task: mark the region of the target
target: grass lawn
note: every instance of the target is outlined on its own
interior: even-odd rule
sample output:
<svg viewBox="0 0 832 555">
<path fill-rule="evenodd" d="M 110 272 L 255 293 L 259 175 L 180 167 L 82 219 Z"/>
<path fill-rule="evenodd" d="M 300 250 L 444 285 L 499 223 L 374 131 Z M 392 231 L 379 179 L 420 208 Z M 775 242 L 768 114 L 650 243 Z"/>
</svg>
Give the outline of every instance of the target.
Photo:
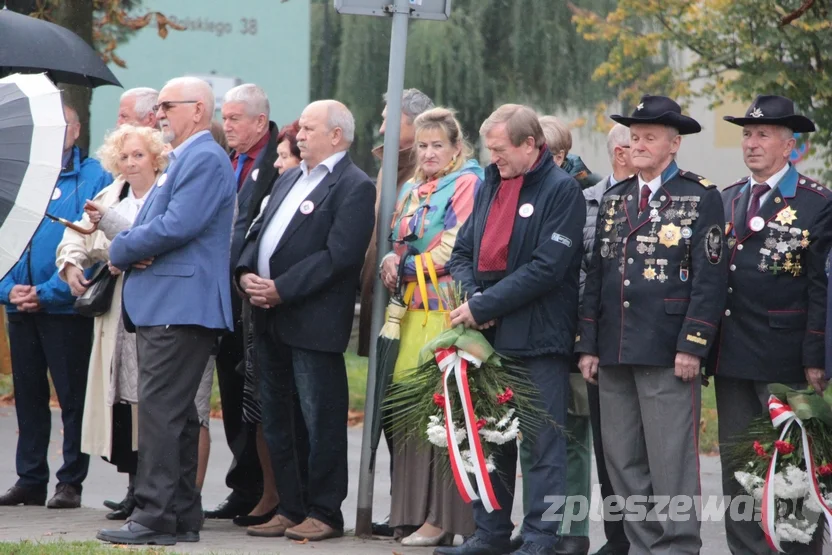
<svg viewBox="0 0 832 555">
<path fill-rule="evenodd" d="M 175 555 L 175 552 L 157 548 L 138 548 L 132 549 L 121 546 L 106 546 L 97 541 L 85 542 L 68 542 L 60 541 L 39 543 L 39 542 L 22 541 L 18 542 L 0 543 L 0 555 L 98 555 L 135 552 L 144 555 Z"/>
<path fill-rule="evenodd" d="M 713 380 L 711 380 L 711 385 L 702 389 L 702 400 L 700 433 L 700 452 L 704 454 L 718 454 L 717 418 Z M 363 411 L 366 390 L 367 374 L 367 358 L 359 357 L 353 352 L 348 352 L 345 356 L 350 395 L 349 404 L 351 412 L 359 412 Z M 6 395 L 10 399 L 13 388 L 11 376 L 0 374 L 0 402 Z M 219 397 L 218 381 L 215 376 L 211 401 L 212 413 L 216 416 L 221 415 Z M 4 551 L 0 543 L 0 555 L 4 553 L 40 553 L 36 551 Z"/>
</svg>

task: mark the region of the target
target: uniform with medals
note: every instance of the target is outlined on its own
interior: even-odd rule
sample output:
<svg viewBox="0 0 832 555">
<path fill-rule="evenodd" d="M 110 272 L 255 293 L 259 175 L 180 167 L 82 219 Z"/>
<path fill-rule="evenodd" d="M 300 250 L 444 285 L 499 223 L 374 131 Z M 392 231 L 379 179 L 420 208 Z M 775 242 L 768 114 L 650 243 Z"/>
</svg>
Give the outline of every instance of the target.
<svg viewBox="0 0 832 555">
<path fill-rule="evenodd" d="M 719 334 L 708 363 L 708 372 L 714 374 L 719 422 L 719 442 L 722 450 L 744 432 L 751 420 L 767 412 L 768 383 L 783 383 L 802 390 L 806 385 L 805 368 L 824 368 L 827 281 L 825 266 L 832 241 L 832 193 L 810 178 L 799 173 L 784 157 L 782 168 L 760 185 L 751 175 L 731 185 L 722 192 L 726 222 L 727 258 L 729 266 L 728 294 Z M 743 118 L 725 117 L 727 121 L 741 126 L 758 124 L 784 126 L 795 132 L 809 132 L 815 129 L 810 119 L 795 114 L 792 100 L 776 96 L 758 96 Z M 727 540 L 732 553 L 771 553 L 758 522 L 736 522 L 726 517 Z M 732 496 L 745 493 L 732 475 L 737 468 L 723 467 L 723 494 Z M 796 544 L 787 553 L 814 552 L 811 546 Z"/>
<path fill-rule="evenodd" d="M 575 351 L 600 357 L 599 383 L 603 445 L 613 487 L 617 495 L 700 496 L 698 461 L 698 427 L 701 384 L 699 378 L 686 382 L 675 376 L 675 357 L 680 351 L 704 359 L 714 343 L 725 297 L 727 274 L 722 203 L 718 189 L 704 178 L 678 168 L 673 160 L 661 173 L 661 185 L 640 212 L 640 178 L 636 176 L 615 185 L 604 194 L 599 213 L 595 251 L 588 273 Z M 624 525 L 634 553 L 698 553 L 701 547 L 698 520 L 692 510 L 687 522 L 625 520 Z M 645 96 L 631 117 L 613 116 L 614 120 L 628 126 L 638 123 L 661 124 L 676 128 L 683 135 L 700 131 L 697 121 L 682 115 L 678 104 L 664 97 Z"/>
</svg>

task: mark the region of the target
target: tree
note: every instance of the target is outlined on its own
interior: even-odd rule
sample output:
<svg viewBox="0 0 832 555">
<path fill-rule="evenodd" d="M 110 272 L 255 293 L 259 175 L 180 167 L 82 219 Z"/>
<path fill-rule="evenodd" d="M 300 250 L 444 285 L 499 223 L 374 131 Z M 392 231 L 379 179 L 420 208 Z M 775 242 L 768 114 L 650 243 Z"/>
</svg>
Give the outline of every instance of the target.
<svg viewBox="0 0 832 555">
<path fill-rule="evenodd" d="M 149 12 L 140 17 L 130 17 L 129 12 L 141 5 L 141 0 L 7 0 L 8 9 L 55 23 L 73 31 L 89 44 L 96 48 L 106 63 L 114 63 L 120 67 L 127 67 L 127 63 L 116 55 L 117 45 L 127 39 L 133 33 L 142 28 L 155 23 L 160 37 L 164 39 L 167 35 L 169 28 L 180 30 L 185 28 L 171 22 L 160 12 Z M 82 125 L 82 134 L 77 144 L 85 149 L 89 147 L 89 109 L 92 90 L 86 87 L 71 85 L 62 85 L 63 96 L 69 104 L 76 108 Z"/>
<path fill-rule="evenodd" d="M 432 97 L 437 104 L 455 108 L 468 137 L 475 137 L 481 123 L 500 102 L 526 102 L 545 112 L 568 107 L 593 107 L 595 103 L 616 96 L 606 83 L 591 81 L 593 68 L 605 59 L 609 48 L 586 42 L 578 34 L 571 20 L 572 14 L 564 3 L 547 0 L 454 0 L 452 15 L 447 22 L 415 21 L 410 24 L 404 86 L 418 88 Z M 356 117 L 356 142 L 352 151 L 354 160 L 368 171 L 375 165 L 369 150 L 381 141 L 376 133 L 381 122 L 382 94 L 386 90 L 390 28 L 390 19 L 361 16 L 342 16 L 335 13 L 331 0 L 312 0 L 311 95 L 314 99 L 335 97 L 346 103 Z M 579 0 L 582 7 L 604 14 L 614 7 L 616 0 Z"/>
<path fill-rule="evenodd" d="M 716 105 L 728 100 L 750 102 L 758 94 L 779 94 L 793 99 L 800 110 L 815 121 L 819 131 L 812 135 L 812 151 L 820 146 L 827 168 L 832 168 L 832 47 L 832 25 L 829 2 L 818 0 L 620 0 L 616 9 L 605 16 L 573 5 L 574 20 L 585 39 L 610 46 L 609 56 L 595 68 L 594 78 L 620 88 L 620 99 L 632 106 L 642 93 L 665 94 L 678 98 L 703 96 Z M 688 64 L 679 63 L 682 52 L 693 53 Z"/>
</svg>

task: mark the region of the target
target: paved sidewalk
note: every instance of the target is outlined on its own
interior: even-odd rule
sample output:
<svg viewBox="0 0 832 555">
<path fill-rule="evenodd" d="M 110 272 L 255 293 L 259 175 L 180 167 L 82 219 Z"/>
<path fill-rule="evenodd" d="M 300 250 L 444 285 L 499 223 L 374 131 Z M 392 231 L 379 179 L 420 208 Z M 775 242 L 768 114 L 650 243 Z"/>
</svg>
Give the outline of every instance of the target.
<svg viewBox="0 0 832 555">
<path fill-rule="evenodd" d="M 34 541 L 82 541 L 94 539 L 97 529 L 114 525 L 104 518 L 106 511 L 101 507 L 104 499 L 121 499 L 126 487 L 126 478 L 115 471 L 114 467 L 99 458 L 92 458 L 90 473 L 84 485 L 83 509 L 61 511 L 35 507 L 0 508 L 0 542 L 28 539 Z M 351 536 L 319 543 L 301 544 L 284 539 L 251 538 L 229 521 L 214 521 L 208 520 L 197 544 L 180 543 L 172 550 L 177 552 L 222 554 L 258 553 L 346 555 L 430 554 L 430 548 L 405 548 L 394 542 L 381 539 L 361 540 Z M 212 450 L 203 497 L 205 506 L 211 508 L 227 495 L 224 478 L 230 459 L 221 422 L 214 419 L 211 426 Z M 17 429 L 14 408 L 0 408 L 0 443 L 4 448 L 0 454 L 0 490 L 4 491 L 15 483 L 14 454 L 17 437 Z M 362 431 L 359 427 L 349 429 L 349 460 L 350 476 L 349 493 L 343 507 L 347 528 L 354 528 L 361 435 Z M 388 513 L 390 504 L 388 467 L 389 457 L 383 441 L 378 456 L 374 503 L 374 520 L 383 519 Z M 705 522 L 702 526 L 703 545 L 702 552 L 711 555 L 728 555 L 722 522 Z M 718 457 L 701 457 L 703 495 L 720 494 L 720 467 Z M 53 410 L 53 429 L 49 460 L 53 476 L 60 463 L 61 431 L 59 413 Z M 592 552 L 604 543 L 602 521 L 591 521 Z M 513 512 L 514 522 L 519 524 L 522 519 L 520 500 L 517 498 Z M 832 554 L 828 546 L 824 553 Z M 517 491 L 522 491 L 518 482 Z"/>
</svg>

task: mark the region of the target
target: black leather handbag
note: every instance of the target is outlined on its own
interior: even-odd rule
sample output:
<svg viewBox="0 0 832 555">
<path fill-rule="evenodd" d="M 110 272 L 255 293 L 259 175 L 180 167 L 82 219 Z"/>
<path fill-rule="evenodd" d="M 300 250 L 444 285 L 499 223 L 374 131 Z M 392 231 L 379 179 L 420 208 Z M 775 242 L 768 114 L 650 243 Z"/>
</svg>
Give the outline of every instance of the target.
<svg viewBox="0 0 832 555">
<path fill-rule="evenodd" d="M 79 314 L 89 317 L 97 317 L 106 313 L 110 308 L 116 283 L 118 276 L 111 275 L 107 264 L 103 264 L 96 272 L 90 281 L 90 284 L 84 294 L 77 298 L 74 304 L 74 308 Z"/>
</svg>

